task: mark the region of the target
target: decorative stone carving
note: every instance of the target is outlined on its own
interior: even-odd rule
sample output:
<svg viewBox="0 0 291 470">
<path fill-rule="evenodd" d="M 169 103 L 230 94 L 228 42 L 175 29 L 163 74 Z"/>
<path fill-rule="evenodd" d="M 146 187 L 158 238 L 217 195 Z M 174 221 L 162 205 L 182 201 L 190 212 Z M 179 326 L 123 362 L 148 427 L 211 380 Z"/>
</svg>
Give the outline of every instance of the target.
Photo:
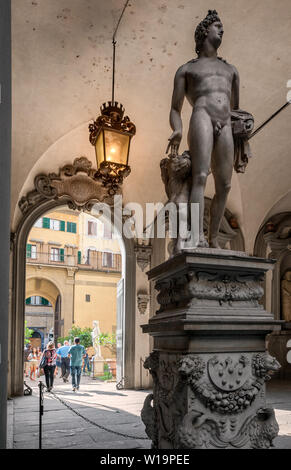
<svg viewBox="0 0 291 470">
<path fill-rule="evenodd" d="M 231 357 L 224 354 L 212 356 L 205 354 L 168 355 L 154 351 L 145 362 L 145 368 L 149 369 L 154 381 L 153 394 L 148 395 L 145 401 L 141 416 L 146 426 L 146 433 L 152 441 L 154 448 L 169 448 L 184 449 L 207 448 L 269 448 L 278 432 L 278 427 L 273 410 L 264 408 L 264 392 L 263 388 L 265 381 L 269 379 L 272 372 L 277 371 L 280 366 L 276 360 L 267 353 L 245 354 L 236 354 Z"/>
<path fill-rule="evenodd" d="M 60 169 L 59 174 L 51 173 L 47 175 L 41 174 L 36 176 L 34 183 L 35 189 L 20 199 L 19 204 L 20 209 L 24 215 L 34 206 L 39 204 L 44 201 L 50 199 L 64 198 L 68 205 L 71 209 L 86 210 L 90 211 L 95 202 L 105 202 L 111 205 L 113 201 L 112 197 L 108 196 L 107 191 L 100 179 L 96 179 L 96 169 L 92 168 L 92 163 L 85 157 L 75 158 L 73 165 L 66 165 Z"/>
<path fill-rule="evenodd" d="M 281 282 L 281 291 L 282 307 L 282 311 L 283 319 L 288 322 L 291 322 L 291 271 L 287 271 L 284 276 L 283 280 Z"/>
<path fill-rule="evenodd" d="M 281 325 L 271 314 L 258 305 L 258 301 L 263 292 L 261 285 L 263 274 L 275 264 L 265 259 L 254 258 L 244 254 L 231 252 L 227 256 L 224 250 L 199 250 L 185 251 L 148 272 L 149 280 L 154 281 L 159 291 L 158 301 L 162 308 L 141 328 L 153 336 L 155 350 L 145 362 L 153 378 L 153 395 L 146 400 L 143 417 L 148 409 L 150 422 L 146 423 L 148 434 L 156 449 L 247 448 L 269 448 L 278 432 L 278 428 L 273 410 L 265 407 L 265 383 L 280 367 L 278 361 L 265 351 L 265 334 L 280 330 Z"/>
<path fill-rule="evenodd" d="M 249 407 L 261 390 L 265 381 L 271 377 L 267 373 L 276 372 L 280 367 L 276 359 L 267 354 L 255 354 L 251 360 L 245 355 L 240 355 L 235 358 L 232 356 L 223 357 L 216 355 L 210 358 L 207 365 L 208 374 L 203 374 L 201 363 L 202 359 L 198 356 L 188 356 L 182 360 L 179 371 L 183 378 L 190 386 L 193 391 L 205 405 L 208 409 L 224 414 L 231 414 L 238 413 Z"/>
<path fill-rule="evenodd" d="M 146 312 L 147 307 L 150 299 L 150 295 L 141 293 L 138 293 L 137 298 L 138 309 L 140 313 L 140 314 L 144 315 Z"/>
<path fill-rule="evenodd" d="M 152 251 L 152 246 L 150 245 L 141 244 L 137 244 L 135 248 L 137 263 L 141 270 L 144 272 L 144 271 L 148 265 L 149 267 Z"/>
<path fill-rule="evenodd" d="M 263 295 L 264 291 L 261 285 L 262 277 L 260 274 L 254 274 L 240 275 L 236 273 L 196 271 L 190 271 L 186 274 L 181 275 L 166 281 L 162 280 L 157 282 L 155 287 L 158 292 L 157 299 L 161 307 L 160 312 L 168 308 L 174 304 L 182 304 L 186 302 L 190 305 L 191 301 L 204 300 L 215 301 L 218 307 L 227 304 L 231 306 L 236 302 L 247 302 L 259 308 L 259 301 Z"/>
<path fill-rule="evenodd" d="M 183 422 L 178 431 L 181 447 L 185 449 L 206 448 L 252 448 L 265 449 L 271 447 L 273 440 L 278 434 L 279 428 L 275 418 L 274 410 L 269 408 L 261 409 L 257 411 L 256 416 L 247 418 L 241 429 L 235 438 L 231 441 L 225 441 L 219 436 L 223 428 L 223 424 L 219 426 L 214 420 L 195 410 L 188 413 L 184 418 Z"/>
</svg>

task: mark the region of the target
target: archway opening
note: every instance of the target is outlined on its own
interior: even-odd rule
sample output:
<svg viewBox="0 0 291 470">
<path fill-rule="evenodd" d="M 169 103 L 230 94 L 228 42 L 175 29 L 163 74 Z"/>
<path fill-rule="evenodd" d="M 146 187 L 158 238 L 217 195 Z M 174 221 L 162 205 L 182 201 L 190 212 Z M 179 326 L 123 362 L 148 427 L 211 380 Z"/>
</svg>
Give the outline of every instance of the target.
<svg viewBox="0 0 291 470">
<path fill-rule="evenodd" d="M 30 338 L 30 345 L 44 349 L 49 340 L 53 340 L 57 346 L 67 340 L 72 344 L 74 335 L 79 335 L 88 353 L 89 361 L 83 371 L 100 380 L 117 380 L 124 383 L 125 356 L 124 345 L 124 311 L 125 295 L 124 290 L 126 266 L 126 251 L 123 241 L 109 220 L 101 219 L 98 211 L 93 208 L 91 213 L 70 209 L 66 206 L 57 206 L 36 219 L 29 230 L 24 248 L 25 254 L 25 294 L 24 317 L 27 327 L 34 331 Z M 25 350 L 23 362 L 27 361 L 27 355 Z"/>
</svg>

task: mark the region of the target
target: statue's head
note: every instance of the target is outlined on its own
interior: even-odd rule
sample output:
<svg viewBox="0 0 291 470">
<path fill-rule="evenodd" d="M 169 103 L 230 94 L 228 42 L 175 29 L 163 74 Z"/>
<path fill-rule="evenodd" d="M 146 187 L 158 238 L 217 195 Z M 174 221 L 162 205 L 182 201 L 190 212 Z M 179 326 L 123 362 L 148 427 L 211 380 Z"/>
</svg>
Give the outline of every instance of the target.
<svg viewBox="0 0 291 470">
<path fill-rule="evenodd" d="M 220 46 L 222 40 L 223 30 L 222 22 L 221 21 L 216 10 L 209 10 L 207 16 L 200 22 L 196 28 L 195 33 L 195 41 L 196 45 L 195 50 L 198 55 L 202 51 L 204 42 L 206 38 L 217 48 Z"/>
</svg>

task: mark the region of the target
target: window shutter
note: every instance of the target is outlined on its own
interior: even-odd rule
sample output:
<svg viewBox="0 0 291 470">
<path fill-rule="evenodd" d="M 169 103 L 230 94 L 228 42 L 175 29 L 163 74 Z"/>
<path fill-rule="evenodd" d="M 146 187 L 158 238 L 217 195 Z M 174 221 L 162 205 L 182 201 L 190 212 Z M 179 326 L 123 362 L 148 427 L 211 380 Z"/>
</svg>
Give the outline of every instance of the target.
<svg viewBox="0 0 291 470">
<path fill-rule="evenodd" d="M 62 247 L 60 250 L 60 261 L 64 262 L 64 250 Z"/>
<path fill-rule="evenodd" d="M 26 249 L 26 256 L 27 258 L 31 258 L 31 244 L 27 244 Z"/>
<path fill-rule="evenodd" d="M 42 297 L 41 298 L 41 304 L 47 306 L 49 304 L 48 300 Z"/>
<path fill-rule="evenodd" d="M 78 251 L 78 264 L 81 264 L 81 251 Z"/>
<path fill-rule="evenodd" d="M 72 232 L 76 234 L 76 230 L 77 226 L 76 223 L 72 223 Z"/>
<path fill-rule="evenodd" d="M 50 219 L 45 217 L 43 219 L 43 228 L 48 228 L 49 230 L 50 226 Z"/>
<path fill-rule="evenodd" d="M 31 297 L 28 297 L 25 302 L 27 304 L 25 305 L 30 305 L 31 303 Z"/>
<path fill-rule="evenodd" d="M 61 220 L 60 223 L 60 231 L 66 232 L 65 231 L 65 221 Z"/>
</svg>

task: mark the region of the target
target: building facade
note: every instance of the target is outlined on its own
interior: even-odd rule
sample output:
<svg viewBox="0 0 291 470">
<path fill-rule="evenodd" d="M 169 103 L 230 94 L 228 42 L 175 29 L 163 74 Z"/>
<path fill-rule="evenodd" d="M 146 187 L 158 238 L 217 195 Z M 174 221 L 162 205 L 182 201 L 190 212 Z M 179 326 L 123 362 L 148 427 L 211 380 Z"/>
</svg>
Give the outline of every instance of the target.
<svg viewBox="0 0 291 470">
<path fill-rule="evenodd" d="M 26 299 L 25 316 L 28 327 L 41 334 L 42 346 L 52 337 L 56 340 L 67 335 L 70 328 L 74 325 L 84 328 L 88 327 L 93 328 L 93 320 L 98 320 L 101 332 L 116 335 L 116 316 L 117 286 L 121 276 L 122 265 L 121 254 L 118 239 L 114 238 L 110 224 L 106 224 L 86 213 L 78 213 L 64 208 L 47 213 L 36 221 L 29 234 L 26 246 Z M 104 359 L 112 357 L 112 351 L 105 347 L 101 347 Z"/>
</svg>

